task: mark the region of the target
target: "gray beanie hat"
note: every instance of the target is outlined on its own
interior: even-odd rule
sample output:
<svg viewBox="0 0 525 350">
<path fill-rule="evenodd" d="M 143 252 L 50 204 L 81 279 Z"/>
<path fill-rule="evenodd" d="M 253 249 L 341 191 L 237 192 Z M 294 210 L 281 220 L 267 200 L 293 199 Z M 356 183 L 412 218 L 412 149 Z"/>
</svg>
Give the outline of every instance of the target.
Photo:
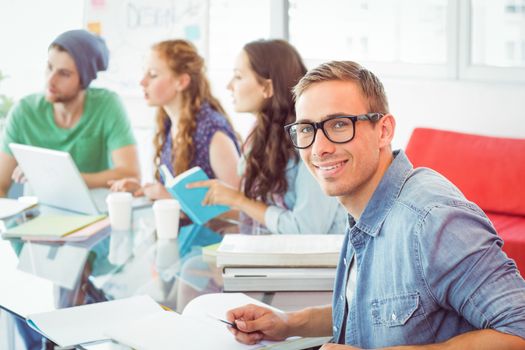
<svg viewBox="0 0 525 350">
<path fill-rule="evenodd" d="M 63 33 L 56 38 L 50 45 L 56 44 L 62 47 L 73 57 L 80 77 L 80 81 L 83 88 L 87 88 L 92 80 L 96 78 L 98 71 L 103 71 L 107 69 L 109 57 L 109 52 L 104 40 L 100 37 L 92 34 L 85 30 L 72 30 Z"/>
</svg>

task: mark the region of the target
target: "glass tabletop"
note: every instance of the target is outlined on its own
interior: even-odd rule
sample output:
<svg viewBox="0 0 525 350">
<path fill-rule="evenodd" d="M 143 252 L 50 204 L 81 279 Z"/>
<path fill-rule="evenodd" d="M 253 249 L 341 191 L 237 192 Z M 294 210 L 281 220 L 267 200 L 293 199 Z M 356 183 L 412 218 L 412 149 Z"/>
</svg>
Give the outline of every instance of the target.
<svg viewBox="0 0 525 350">
<path fill-rule="evenodd" d="M 223 236 L 208 227 L 190 224 L 181 226 L 177 239 L 156 239 L 152 209 L 148 207 L 135 210 L 133 214 L 133 222 L 132 229 L 128 231 L 114 231 L 82 242 L 66 243 L 52 243 L 25 241 L 14 239 L 0 241 L 0 272 L 9 282 L 0 289 L 0 306 L 16 314 L 24 317 L 28 314 L 52 309 L 121 298 L 141 294 L 148 294 L 160 303 L 175 310 L 184 307 L 176 303 L 189 299 L 191 295 L 221 291 L 220 273 L 214 265 L 202 260 L 202 247 L 220 242 Z M 32 213 L 15 224 L 37 215 L 53 213 L 63 213 L 63 211 L 46 207 L 39 207 Z M 28 294 L 19 291 L 32 290 L 31 295 L 32 302 L 27 303 Z M 188 296 L 183 292 L 187 286 Z"/>
<path fill-rule="evenodd" d="M 229 221 L 211 221 L 209 227 L 183 223 L 176 239 L 157 239 L 155 229 L 152 207 L 134 209 L 131 229 L 127 231 L 108 231 L 81 242 L 51 243 L 24 241 L 17 239 L 0 239 L 0 273 L 2 280 L 0 291 L 0 308 L 22 319 L 32 314 L 68 307 L 147 294 L 159 303 L 175 311 L 181 312 L 187 303 L 201 294 L 223 292 L 222 271 L 201 252 L 203 247 L 220 242 L 223 236 L 219 232 L 235 232 L 236 228 Z M 255 292 L 246 294 L 284 310 L 291 310 L 310 305 L 330 303 L 330 293 L 296 293 L 292 292 L 270 293 Z M 63 210 L 40 206 L 7 224 L 16 225 L 38 215 L 49 214 L 64 214 Z M 119 345 L 109 342 L 83 347 L 89 349 L 125 349 Z"/>
</svg>

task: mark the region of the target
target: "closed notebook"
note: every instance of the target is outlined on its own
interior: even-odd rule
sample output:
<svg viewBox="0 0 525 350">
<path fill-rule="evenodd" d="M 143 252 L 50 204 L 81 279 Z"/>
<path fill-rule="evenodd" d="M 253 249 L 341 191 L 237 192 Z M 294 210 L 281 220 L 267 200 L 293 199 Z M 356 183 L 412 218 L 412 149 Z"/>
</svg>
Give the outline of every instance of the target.
<svg viewBox="0 0 525 350">
<path fill-rule="evenodd" d="M 63 236 L 46 236 L 42 235 L 36 236 L 29 236 L 25 235 L 21 237 L 24 240 L 36 242 L 78 242 L 85 241 L 96 236 L 97 237 L 107 234 L 111 231 L 110 222 L 108 216 L 106 218 L 96 221 L 70 234 Z"/>
<path fill-rule="evenodd" d="M 8 230 L 1 235 L 5 238 L 50 237 L 62 237 L 75 232 L 95 222 L 103 219 L 106 215 L 41 215 L 27 222 Z"/>
<path fill-rule="evenodd" d="M 209 179 L 205 172 L 199 167 L 194 167 L 182 173 L 175 177 L 173 177 L 165 165 L 161 165 L 160 171 L 165 181 L 165 187 L 174 198 L 178 200 L 183 211 L 195 224 L 202 225 L 221 214 L 230 210 L 229 206 L 217 205 L 209 205 L 203 206 L 202 203 L 207 192 L 208 188 L 203 187 L 190 189 L 185 186 L 191 182 L 204 181 Z"/>
</svg>

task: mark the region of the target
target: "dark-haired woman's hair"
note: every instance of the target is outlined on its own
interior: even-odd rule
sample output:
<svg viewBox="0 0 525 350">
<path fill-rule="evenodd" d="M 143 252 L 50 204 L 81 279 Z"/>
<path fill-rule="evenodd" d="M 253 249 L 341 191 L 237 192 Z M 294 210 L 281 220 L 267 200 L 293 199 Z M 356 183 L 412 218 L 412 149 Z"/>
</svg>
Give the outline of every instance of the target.
<svg viewBox="0 0 525 350">
<path fill-rule="evenodd" d="M 196 116 L 200 110 L 203 103 L 207 102 L 212 108 L 226 117 L 229 123 L 227 115 L 221 104 L 211 93 L 210 85 L 206 76 L 204 60 L 198 53 L 194 45 L 184 40 L 167 40 L 155 44 L 152 48 L 167 64 L 170 69 L 175 75 L 188 74 L 190 78 L 190 83 L 182 92 L 182 109 L 180 115 L 177 135 L 173 135 L 174 159 L 172 161 L 175 174 L 179 174 L 188 169 L 194 154 L 195 146 L 192 137 L 195 131 L 197 123 Z M 155 153 L 154 161 L 156 168 L 155 177 L 159 179 L 158 168 L 163 145 L 165 142 L 167 121 L 169 117 L 163 108 L 159 107 L 156 117 L 156 133 L 153 140 Z"/>
<path fill-rule="evenodd" d="M 295 121 L 295 110 L 292 89 L 305 74 L 307 70 L 297 50 L 285 40 L 259 40 L 248 43 L 243 48 L 248 57 L 249 62 L 260 83 L 267 79 L 271 79 L 273 91 L 273 96 L 266 100 L 262 109 L 256 114 L 257 119 L 255 128 L 248 136 L 246 142 L 249 146 L 249 152 L 246 158 L 246 166 L 244 180 L 244 192 L 247 197 L 268 202 L 273 194 L 284 195 L 289 187 L 286 178 L 287 165 L 290 159 L 298 160 L 296 152 L 288 140 L 283 127 L 287 124 Z"/>
</svg>

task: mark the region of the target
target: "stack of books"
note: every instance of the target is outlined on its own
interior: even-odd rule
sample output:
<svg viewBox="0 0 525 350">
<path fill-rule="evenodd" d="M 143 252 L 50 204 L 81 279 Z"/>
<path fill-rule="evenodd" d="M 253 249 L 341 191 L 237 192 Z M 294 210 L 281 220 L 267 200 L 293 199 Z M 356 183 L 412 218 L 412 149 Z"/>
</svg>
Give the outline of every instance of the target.
<svg viewBox="0 0 525 350">
<path fill-rule="evenodd" d="M 230 291 L 328 291 L 332 291 L 338 261 L 344 235 L 252 235 L 230 234 L 225 236 L 217 251 L 217 265 L 223 270 L 224 291 Z"/>
</svg>

